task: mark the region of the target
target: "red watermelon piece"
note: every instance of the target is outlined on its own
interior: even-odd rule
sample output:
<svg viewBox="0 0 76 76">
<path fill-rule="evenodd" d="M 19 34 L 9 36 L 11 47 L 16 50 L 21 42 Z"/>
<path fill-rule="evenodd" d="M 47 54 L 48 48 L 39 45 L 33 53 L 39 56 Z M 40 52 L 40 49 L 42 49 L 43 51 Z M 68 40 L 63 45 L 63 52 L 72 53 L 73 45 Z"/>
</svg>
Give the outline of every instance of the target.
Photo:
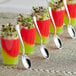
<svg viewBox="0 0 76 76">
<path fill-rule="evenodd" d="M 46 19 L 48 20 L 37 20 L 37 23 L 40 31 L 43 36 L 48 37 L 49 33 L 50 20 L 51 19 Z"/>
<path fill-rule="evenodd" d="M 19 53 L 19 41 L 20 43 L 19 39 L 15 39 L 11 40 L 5 39 L 1 37 L 1 43 L 2 47 L 7 54 L 13 57 L 17 57 Z"/>
<path fill-rule="evenodd" d="M 31 44 L 31 45 L 34 44 L 35 40 L 35 28 L 29 29 L 22 28 L 20 31 L 21 31 L 21 35 L 23 39 L 26 43 Z"/>
<path fill-rule="evenodd" d="M 63 25 L 64 20 L 65 8 L 64 10 L 56 11 L 52 10 L 53 17 L 56 25 L 56 27 L 62 27 Z"/>
<path fill-rule="evenodd" d="M 76 4 L 67 4 L 70 15 L 71 18 L 76 18 Z"/>
</svg>

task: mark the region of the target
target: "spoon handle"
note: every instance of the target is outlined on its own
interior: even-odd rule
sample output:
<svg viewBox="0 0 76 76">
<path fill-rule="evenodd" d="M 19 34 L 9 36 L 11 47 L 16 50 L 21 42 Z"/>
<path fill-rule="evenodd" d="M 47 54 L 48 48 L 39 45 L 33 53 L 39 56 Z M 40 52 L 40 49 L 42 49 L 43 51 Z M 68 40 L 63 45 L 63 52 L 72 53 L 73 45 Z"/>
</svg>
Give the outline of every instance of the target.
<svg viewBox="0 0 76 76">
<path fill-rule="evenodd" d="M 49 8 L 49 14 L 51 18 L 52 22 L 54 26 L 55 36 L 56 34 L 56 28 L 55 23 L 53 18 L 52 13 L 51 7 L 47 7 Z"/>
<path fill-rule="evenodd" d="M 69 19 L 69 25 L 70 23 L 70 16 L 67 5 L 66 0 L 63 0 L 64 5 Z"/>
<path fill-rule="evenodd" d="M 36 21 L 36 17 L 34 16 L 33 15 L 33 20 L 36 28 L 39 34 L 41 41 L 41 46 L 42 44 L 42 37 L 39 29 Z"/>
<path fill-rule="evenodd" d="M 20 31 L 19 25 L 16 25 L 16 30 L 21 43 L 23 51 L 23 56 L 25 54 L 25 50 L 23 42 Z"/>
</svg>

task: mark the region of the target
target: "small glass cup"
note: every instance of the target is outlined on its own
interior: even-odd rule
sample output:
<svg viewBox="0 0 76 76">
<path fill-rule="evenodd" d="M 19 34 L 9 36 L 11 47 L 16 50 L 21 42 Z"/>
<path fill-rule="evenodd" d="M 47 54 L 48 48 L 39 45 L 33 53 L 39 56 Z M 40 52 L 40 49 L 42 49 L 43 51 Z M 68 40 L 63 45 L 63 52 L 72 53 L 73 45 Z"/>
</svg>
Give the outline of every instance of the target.
<svg viewBox="0 0 76 76">
<path fill-rule="evenodd" d="M 20 30 L 22 38 L 24 43 L 25 49 L 25 53 L 28 54 L 32 53 L 34 51 L 34 47 L 35 37 L 35 27 L 30 29 L 21 28 L 21 30 Z M 20 43 L 20 51 L 22 54 L 22 48 Z"/>
<path fill-rule="evenodd" d="M 3 63 L 6 65 L 13 65 L 18 63 L 19 59 L 19 41 L 20 43 L 19 38 L 14 39 L 16 38 L 12 39 L 10 39 L 1 37 L 1 43 L 2 53 Z"/>
<path fill-rule="evenodd" d="M 70 14 L 71 20 L 71 24 L 72 26 L 76 25 L 76 1 L 75 0 L 73 1 L 69 1 L 67 4 L 68 9 Z M 66 11 L 65 13 L 64 19 L 64 23 L 67 27 L 69 20 L 68 22 L 68 17 Z"/>
<path fill-rule="evenodd" d="M 56 25 L 56 33 L 59 34 L 63 32 L 63 28 L 64 20 L 65 8 L 64 7 L 61 9 L 56 11 L 52 10 L 53 17 Z M 50 32 L 53 33 L 54 33 L 54 28 L 51 20 L 50 27 Z"/>
<path fill-rule="evenodd" d="M 23 41 L 25 49 L 25 53 L 28 54 L 30 54 L 34 52 L 34 48 L 35 40 L 35 27 L 33 23 L 32 27 L 33 26 L 32 28 L 28 28 L 24 26 L 21 24 L 22 25 L 18 24 L 20 25 L 20 30 Z M 28 14 L 24 14 L 23 17 L 25 17 L 25 18 L 30 16 L 31 13 L 29 13 L 30 11 L 29 10 L 25 12 Z M 21 43 L 19 49 L 20 49 L 20 53 L 22 53 L 22 50 Z"/>
<path fill-rule="evenodd" d="M 44 44 L 48 42 L 49 38 L 49 34 L 50 22 L 50 17 L 49 19 L 43 20 L 37 20 L 37 22 L 39 29 L 41 33 L 42 39 L 42 43 Z M 36 29 L 35 39 L 35 43 L 36 43 L 40 44 L 41 42 L 39 35 Z"/>
</svg>

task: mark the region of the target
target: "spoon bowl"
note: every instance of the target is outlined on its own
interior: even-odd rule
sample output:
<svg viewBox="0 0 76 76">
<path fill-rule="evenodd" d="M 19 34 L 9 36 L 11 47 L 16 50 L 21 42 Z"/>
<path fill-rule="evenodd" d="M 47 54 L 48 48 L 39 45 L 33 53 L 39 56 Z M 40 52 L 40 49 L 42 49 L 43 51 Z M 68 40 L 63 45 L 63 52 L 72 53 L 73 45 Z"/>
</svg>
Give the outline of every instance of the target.
<svg viewBox="0 0 76 76">
<path fill-rule="evenodd" d="M 43 46 L 41 46 L 40 49 L 42 54 L 44 58 L 48 58 L 49 56 L 48 50 Z"/>
<path fill-rule="evenodd" d="M 25 69 L 29 69 L 31 66 L 31 62 L 29 58 L 29 56 L 28 58 L 26 54 L 25 56 L 25 52 L 24 48 L 25 50 L 23 42 L 20 31 L 19 25 L 14 26 L 16 27 L 16 30 L 21 43 L 23 51 L 22 60 L 23 66 L 24 64 Z"/>
<path fill-rule="evenodd" d="M 70 25 L 70 27 L 68 24 L 68 32 L 71 37 L 71 38 L 75 39 L 76 37 L 74 28 Z"/>
<path fill-rule="evenodd" d="M 62 48 L 62 44 L 60 39 L 56 34 L 54 37 L 54 42 L 57 47 L 57 48 L 61 49 Z"/>
<path fill-rule="evenodd" d="M 22 62 L 25 68 L 27 69 L 31 67 L 31 63 L 29 58 L 27 57 L 24 56 L 26 55 L 22 55 Z M 25 58 L 26 58 L 26 59 L 25 60 Z"/>
</svg>

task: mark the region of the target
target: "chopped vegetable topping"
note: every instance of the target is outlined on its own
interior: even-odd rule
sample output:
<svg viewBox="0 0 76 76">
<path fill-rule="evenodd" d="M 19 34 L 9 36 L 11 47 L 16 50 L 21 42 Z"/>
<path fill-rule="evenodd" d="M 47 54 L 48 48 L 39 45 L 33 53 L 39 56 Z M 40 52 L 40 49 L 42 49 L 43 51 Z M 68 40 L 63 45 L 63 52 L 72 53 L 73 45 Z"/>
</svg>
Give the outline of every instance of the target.
<svg viewBox="0 0 76 76">
<path fill-rule="evenodd" d="M 33 15 L 35 15 L 37 18 L 37 20 L 44 20 L 49 19 L 49 15 L 48 10 L 47 8 L 43 8 L 42 6 L 40 7 L 33 7 L 34 12 Z"/>
<path fill-rule="evenodd" d="M 67 0 L 68 3 L 73 4 L 71 3 L 76 3 L 76 0 Z"/>
<path fill-rule="evenodd" d="M 11 39 L 19 37 L 17 35 L 17 33 L 15 29 L 15 25 L 13 25 L 9 23 L 10 24 L 2 25 L 1 30 L 1 35 L 3 38 L 7 38 Z"/>
<path fill-rule="evenodd" d="M 18 24 L 23 27 L 27 29 L 33 28 L 34 26 L 32 18 L 32 16 L 30 16 L 24 17 L 23 15 L 19 14 L 18 19 Z"/>
<path fill-rule="evenodd" d="M 52 10 L 57 10 L 62 9 L 63 6 L 64 8 L 63 0 L 53 0 L 49 2 L 50 7 L 51 5 Z"/>
</svg>

